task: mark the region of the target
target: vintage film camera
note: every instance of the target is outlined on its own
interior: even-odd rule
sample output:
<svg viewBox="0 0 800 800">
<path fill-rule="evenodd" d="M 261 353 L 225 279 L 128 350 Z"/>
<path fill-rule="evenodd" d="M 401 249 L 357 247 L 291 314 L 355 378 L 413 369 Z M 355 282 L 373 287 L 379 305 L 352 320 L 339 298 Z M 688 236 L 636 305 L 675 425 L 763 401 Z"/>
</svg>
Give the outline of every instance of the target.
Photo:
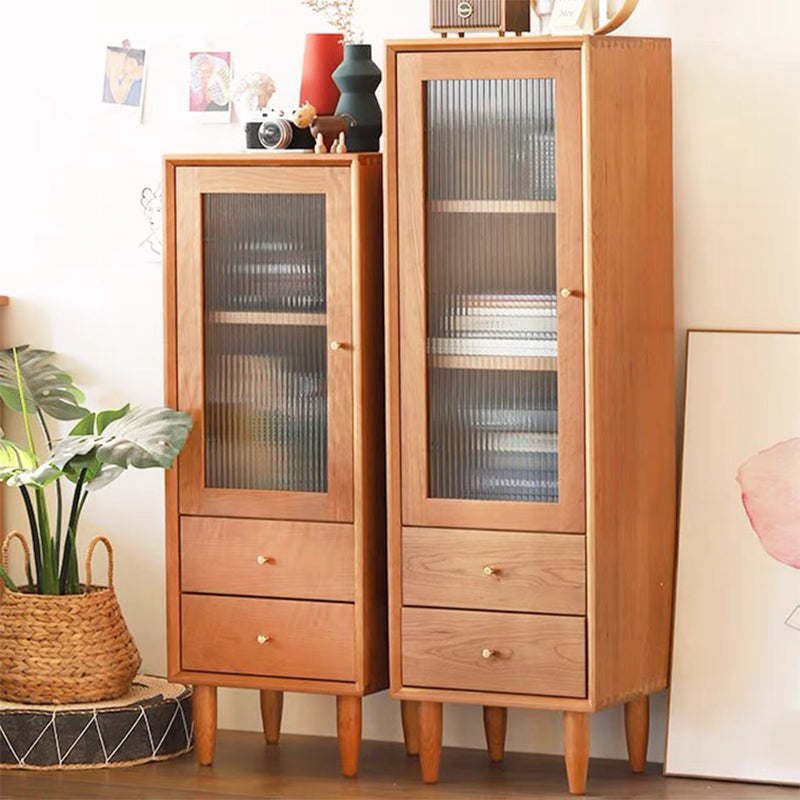
<svg viewBox="0 0 800 800">
<path fill-rule="evenodd" d="M 299 128 L 291 121 L 295 111 L 291 109 L 277 109 L 273 108 L 263 112 L 260 119 L 249 121 L 245 124 L 246 147 L 250 150 L 314 150 L 314 140 L 309 130 Z"/>
</svg>

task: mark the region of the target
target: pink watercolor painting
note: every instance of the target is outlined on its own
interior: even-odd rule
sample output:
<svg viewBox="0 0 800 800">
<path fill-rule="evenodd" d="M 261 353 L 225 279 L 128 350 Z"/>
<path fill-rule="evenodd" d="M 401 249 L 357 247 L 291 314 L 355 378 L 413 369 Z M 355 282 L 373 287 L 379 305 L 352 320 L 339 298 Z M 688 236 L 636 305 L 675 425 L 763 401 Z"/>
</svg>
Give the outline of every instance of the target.
<svg viewBox="0 0 800 800">
<path fill-rule="evenodd" d="M 742 501 L 751 525 L 765 550 L 773 559 L 800 570 L 800 438 L 794 438 L 780 443 L 751 457 L 739 468 L 737 479 L 742 491 Z"/>
</svg>

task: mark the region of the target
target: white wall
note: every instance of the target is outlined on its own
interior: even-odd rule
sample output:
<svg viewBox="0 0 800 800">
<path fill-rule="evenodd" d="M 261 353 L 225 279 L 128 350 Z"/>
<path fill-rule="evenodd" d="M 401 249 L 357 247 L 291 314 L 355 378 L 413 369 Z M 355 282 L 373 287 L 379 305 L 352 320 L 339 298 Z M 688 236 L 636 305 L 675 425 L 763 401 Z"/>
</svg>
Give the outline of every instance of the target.
<svg viewBox="0 0 800 800">
<path fill-rule="evenodd" d="M 6 79 L 0 139 L 2 150 L 0 292 L 13 297 L 5 313 L 4 345 L 28 342 L 55 350 L 95 408 L 162 401 L 162 319 L 160 263 L 144 258 L 137 245 L 148 234 L 137 202 L 140 189 L 159 181 L 159 159 L 164 152 L 230 150 L 242 146 L 239 126 L 198 126 L 184 119 L 186 52 L 200 48 L 232 49 L 238 74 L 261 68 L 273 74 L 286 105 L 297 100 L 303 33 L 326 28 L 320 20 L 294 0 L 242 0 L 224 5 L 205 0 L 143 0 L 126 6 L 93 0 L 40 4 L 8 1 L 4 10 Z M 688 327 L 800 329 L 800 46 L 800 6 L 793 0 L 756 4 L 747 0 L 644 0 L 622 33 L 667 36 L 674 38 L 677 340 L 679 354 Z M 165 672 L 162 476 L 152 472 L 127 475 L 88 503 L 83 522 L 83 545 L 96 531 L 112 535 L 116 548 L 118 593 L 148 671 Z M 105 117 L 100 108 L 103 48 L 127 38 L 149 52 L 149 72 L 143 125 Z M 362 0 L 365 30 L 380 63 L 382 39 L 426 36 L 428 0 Z M 509 749 L 558 752 L 561 734 L 559 714 L 511 711 Z M 335 734 L 333 699 L 293 695 L 286 700 L 285 731 Z M 400 739 L 398 707 L 386 694 L 366 700 L 364 730 L 367 738 Z M 447 706 L 445 740 L 450 745 L 483 746 L 479 708 Z M 221 727 L 259 728 L 255 692 L 223 691 L 220 710 Z M 610 710 L 592 719 L 593 755 L 624 755 L 620 710 Z M 664 701 L 655 699 L 650 757 L 660 761 L 663 753 Z M 24 524 L 15 498 L 7 497 L 6 527 Z"/>
</svg>

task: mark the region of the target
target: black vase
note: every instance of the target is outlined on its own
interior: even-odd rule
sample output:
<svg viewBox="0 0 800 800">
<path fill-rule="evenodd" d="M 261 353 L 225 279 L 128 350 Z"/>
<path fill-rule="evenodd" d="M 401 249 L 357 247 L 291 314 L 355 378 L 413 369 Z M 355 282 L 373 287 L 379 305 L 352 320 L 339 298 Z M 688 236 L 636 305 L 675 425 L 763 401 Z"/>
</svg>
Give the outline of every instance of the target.
<svg viewBox="0 0 800 800">
<path fill-rule="evenodd" d="M 341 93 L 335 114 L 353 117 L 345 137 L 349 152 L 370 152 L 379 150 L 379 142 L 382 131 L 382 114 L 375 92 L 381 81 L 381 70 L 371 61 L 371 46 L 362 44 L 344 44 L 344 60 L 331 75 Z"/>
</svg>

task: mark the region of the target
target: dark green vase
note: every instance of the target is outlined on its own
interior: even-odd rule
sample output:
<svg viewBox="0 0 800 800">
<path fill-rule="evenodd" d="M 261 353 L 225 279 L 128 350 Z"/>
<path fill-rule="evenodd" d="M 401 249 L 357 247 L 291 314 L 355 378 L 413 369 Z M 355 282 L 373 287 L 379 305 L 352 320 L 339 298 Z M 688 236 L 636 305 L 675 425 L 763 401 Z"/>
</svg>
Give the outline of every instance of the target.
<svg viewBox="0 0 800 800">
<path fill-rule="evenodd" d="M 381 81 L 381 70 L 371 61 L 371 46 L 362 44 L 344 44 L 344 60 L 331 75 L 341 94 L 336 110 L 336 115 L 349 115 L 355 122 L 350 124 L 346 137 L 346 142 L 349 152 L 370 152 L 379 150 L 379 142 L 382 131 L 382 114 L 375 92 Z"/>
</svg>

